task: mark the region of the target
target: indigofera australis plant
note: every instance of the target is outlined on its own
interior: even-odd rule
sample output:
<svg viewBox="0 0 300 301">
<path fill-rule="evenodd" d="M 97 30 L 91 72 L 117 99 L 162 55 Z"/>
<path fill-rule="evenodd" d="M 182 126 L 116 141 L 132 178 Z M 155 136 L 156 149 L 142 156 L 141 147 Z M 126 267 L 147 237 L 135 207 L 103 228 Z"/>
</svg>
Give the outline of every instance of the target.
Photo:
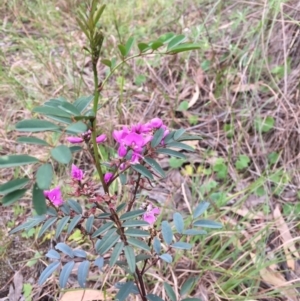
<svg viewBox="0 0 300 301">
<path fill-rule="evenodd" d="M 38 239 L 51 228 L 56 230 L 54 236 L 57 242 L 54 248 L 49 250 L 46 255 L 51 261 L 41 274 L 38 281 L 39 285 L 43 285 L 51 275 L 58 278 L 60 288 L 68 288 L 68 281 L 76 262 L 78 263 L 78 282 L 81 287 L 87 287 L 89 270 L 95 267 L 101 272 L 117 266 L 126 272 L 128 281 L 115 283 L 117 291 L 116 300 L 123 301 L 131 294 L 138 294 L 142 300 L 162 300 L 159 296 L 152 294 L 147 289 L 145 276 L 148 270 L 159 261 L 171 264 L 174 250 L 190 250 L 193 246 L 190 242 L 190 237 L 207 233 L 201 228 L 221 228 L 221 223 L 197 218 L 207 210 L 209 204 L 205 201 L 197 204 L 191 216 L 184 216 L 175 211 L 172 222 L 164 220 L 159 204 L 153 206 L 150 202 L 141 207 L 142 190 L 152 188 L 152 183 L 165 175 L 157 159 L 159 154 L 182 158 L 186 157 L 180 150 L 193 151 L 192 147 L 183 142 L 191 140 L 199 140 L 198 136 L 189 135 L 182 129 L 171 131 L 160 118 L 155 117 L 146 123 L 134 124 L 113 131 L 112 136 L 117 146 L 115 153 L 108 162 L 102 162 L 99 152 L 99 144 L 105 145 L 107 137 L 97 126 L 97 111 L 106 104 L 100 102 L 101 91 L 106 88 L 107 82 L 114 72 L 129 60 L 155 53 L 159 55 L 171 55 L 200 48 L 198 44 L 186 43 L 184 35 L 166 34 L 151 43 L 138 43 L 138 53 L 130 55 L 135 42 L 132 37 L 123 45 L 118 46 L 120 54 L 119 63 L 115 58 L 100 60 L 110 69 L 106 77 L 100 84 L 98 77 L 97 66 L 100 56 L 104 36 L 98 23 L 106 6 L 100 6 L 93 0 L 86 14 L 79 10 L 78 23 L 89 43 L 84 49 L 91 56 L 94 79 L 94 88 L 93 95 L 80 97 L 72 102 L 62 98 L 51 99 L 33 110 L 51 120 L 39 119 L 22 120 L 16 124 L 16 131 L 31 133 L 31 135 L 19 137 L 16 142 L 38 145 L 49 153 L 49 162 L 43 162 L 36 157 L 25 154 L 14 154 L 0 157 L 0 168 L 12 168 L 32 164 L 38 165 L 36 173 L 15 179 L 0 186 L 0 192 L 3 196 L 1 205 L 6 206 L 19 200 L 31 187 L 32 193 L 33 216 L 11 231 L 11 233 L 39 227 Z M 88 151 L 97 172 L 100 184 L 72 162 L 73 152 Z M 67 192 L 58 185 L 53 185 L 54 177 L 53 160 L 64 166 L 70 178 L 63 185 L 69 187 Z M 177 296 L 184 297 L 192 291 L 195 278 L 189 278 L 184 284 L 184 292 L 175 292 L 169 284 L 163 285 L 170 300 L 177 300 Z M 54 132 L 65 138 L 65 144 L 54 146 L 32 134 L 38 132 Z M 68 243 L 68 237 L 77 229 L 89 243 L 89 250 Z M 117 193 L 111 188 L 117 181 L 122 187 Z"/>
</svg>

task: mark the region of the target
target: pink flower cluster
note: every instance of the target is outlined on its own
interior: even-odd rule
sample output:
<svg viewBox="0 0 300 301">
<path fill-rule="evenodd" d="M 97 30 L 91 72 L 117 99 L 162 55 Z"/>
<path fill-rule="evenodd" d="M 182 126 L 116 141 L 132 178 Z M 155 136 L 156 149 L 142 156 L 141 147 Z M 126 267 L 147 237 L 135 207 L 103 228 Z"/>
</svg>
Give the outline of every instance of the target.
<svg viewBox="0 0 300 301">
<path fill-rule="evenodd" d="M 125 157 L 130 149 L 132 150 L 132 154 L 130 159 L 133 164 L 137 164 L 142 156 L 143 150 L 147 143 L 148 143 L 152 140 L 154 131 L 161 128 L 164 130 L 164 134 L 163 138 L 169 134 L 169 131 L 160 118 L 154 118 L 149 122 L 145 124 L 140 124 L 134 125 L 130 128 L 124 126 L 122 130 L 114 130 L 113 135 L 114 139 L 119 143 L 118 154 L 121 158 Z"/>
</svg>

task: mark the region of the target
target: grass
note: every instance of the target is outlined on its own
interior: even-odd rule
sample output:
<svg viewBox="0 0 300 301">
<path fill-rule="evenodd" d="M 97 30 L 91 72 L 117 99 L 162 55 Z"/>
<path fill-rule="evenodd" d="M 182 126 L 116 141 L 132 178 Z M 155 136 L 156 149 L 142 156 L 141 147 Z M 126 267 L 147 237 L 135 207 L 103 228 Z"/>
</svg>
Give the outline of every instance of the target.
<svg viewBox="0 0 300 301">
<path fill-rule="evenodd" d="M 194 203 L 207 198 L 213 205 L 206 217 L 224 222 L 224 230 L 210 232 L 208 236 L 197 237 L 198 247 L 191 253 L 182 253 L 170 268 L 161 266 L 149 271 L 149 281 L 155 277 L 161 285 L 165 281 L 179 288 L 189 274 L 199 277 L 190 295 L 207 300 L 298 300 L 296 255 L 289 261 L 287 255 L 299 246 L 299 190 L 298 85 L 299 64 L 297 60 L 299 15 L 295 1 L 274 0 L 263 3 L 236 1 L 215 1 L 203 0 L 173 1 L 169 0 L 127 1 L 114 0 L 108 3 L 103 18 L 103 30 L 105 34 L 104 57 L 117 56 L 117 45 L 133 35 L 139 41 L 149 41 L 166 32 L 185 33 L 189 39 L 204 45 L 200 51 L 173 57 L 141 59 L 132 62 L 114 75 L 103 95 L 103 100 L 110 99 L 109 109 L 103 112 L 101 125 L 108 131 L 120 124 L 143 121 L 159 115 L 175 128 L 182 126 L 202 136 L 203 140 L 196 146 L 196 153 L 186 162 L 179 162 L 180 168 L 172 170 L 179 180 L 188 184 L 185 192 L 168 179 L 162 187 L 158 187 L 150 198 L 157 199 L 159 194 L 166 193 L 178 201 L 175 205 L 180 209 L 186 209 L 186 202 Z M 76 7 L 84 4 L 75 0 L 53 1 L 12 0 L 0 4 L 1 28 L 0 72 L 1 114 L 1 155 L 21 151 L 14 142 L 13 122 L 30 116 L 30 110 L 50 98 L 61 96 L 73 99 L 92 90 L 92 76 L 88 59 L 82 50 L 85 40 L 75 22 Z M 2 213 L 3 227 L 18 222 L 18 217 L 7 209 Z M 282 208 L 281 213 L 293 240 L 286 234 L 278 220 L 278 208 Z M 2 183 L 15 175 L 3 174 L 0 178 Z M 164 289 L 150 282 L 149 286 L 158 292 Z M 38 300 L 36 286 L 31 300 Z M 100 66 L 100 75 L 106 70 Z M 119 272 L 115 271 L 115 280 Z M 114 285 L 108 282 L 107 287 Z"/>
</svg>

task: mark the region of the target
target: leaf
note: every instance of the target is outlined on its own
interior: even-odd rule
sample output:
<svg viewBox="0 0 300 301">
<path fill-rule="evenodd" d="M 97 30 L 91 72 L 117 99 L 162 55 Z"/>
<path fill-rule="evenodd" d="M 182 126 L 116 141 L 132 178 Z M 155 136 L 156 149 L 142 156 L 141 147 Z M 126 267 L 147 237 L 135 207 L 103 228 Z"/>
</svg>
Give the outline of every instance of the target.
<svg viewBox="0 0 300 301">
<path fill-rule="evenodd" d="M 146 297 L 149 301 L 165 301 L 162 299 L 158 296 L 154 294 L 147 294 Z"/>
<path fill-rule="evenodd" d="M 153 176 L 149 170 L 147 168 L 140 164 L 133 164 L 135 165 L 131 165 L 132 169 L 133 169 L 139 173 L 143 176 L 150 179 L 151 180 L 153 180 Z"/>
<path fill-rule="evenodd" d="M 72 248 L 67 245 L 67 244 L 61 242 L 57 244 L 56 243 L 55 249 L 59 250 L 65 254 L 72 258 L 74 258 L 74 254 Z"/>
<path fill-rule="evenodd" d="M 171 49 L 166 53 L 173 54 L 174 54 L 187 51 L 200 49 L 201 48 L 201 44 L 188 43 L 184 43 L 184 44 L 179 45 Z"/>
<path fill-rule="evenodd" d="M 149 237 L 150 235 L 148 231 L 146 231 L 138 229 L 133 229 L 131 228 L 127 230 L 126 229 L 125 234 L 126 236 L 141 237 Z"/>
<path fill-rule="evenodd" d="M 183 242 L 176 242 L 172 244 L 171 247 L 173 248 L 185 250 L 190 250 L 193 246 L 191 244 Z"/>
<path fill-rule="evenodd" d="M 186 235 L 203 235 L 208 233 L 204 230 L 192 229 L 188 229 L 184 231 L 183 234 Z"/>
<path fill-rule="evenodd" d="M 16 129 L 17 131 L 30 132 L 37 132 L 52 131 L 56 131 L 60 129 L 57 125 L 51 122 L 45 120 L 35 119 L 31 119 L 29 120 L 23 120 L 17 123 L 16 125 Z"/>
<path fill-rule="evenodd" d="M 61 288 L 65 288 L 70 275 L 72 271 L 75 264 L 75 262 L 73 261 L 71 261 L 64 265 L 61 271 L 59 278 L 59 284 Z"/>
<path fill-rule="evenodd" d="M 145 157 L 144 160 L 146 163 L 150 165 L 152 169 L 158 173 L 161 177 L 165 177 L 165 173 L 161 167 L 154 159 L 147 157 Z"/>
<path fill-rule="evenodd" d="M 81 113 L 88 107 L 94 98 L 93 94 L 88 96 L 82 96 L 78 98 L 74 101 L 74 105 L 80 112 Z"/>
<path fill-rule="evenodd" d="M 125 228 L 128 227 L 138 227 L 149 226 L 149 223 L 145 221 L 141 220 L 130 220 L 125 222 L 121 225 Z"/>
<path fill-rule="evenodd" d="M 199 220 L 193 223 L 194 227 L 195 226 L 205 227 L 213 229 L 219 229 L 223 227 L 224 226 L 220 223 L 214 221 L 208 220 Z"/>
<path fill-rule="evenodd" d="M 142 53 L 150 49 L 149 45 L 145 43 L 138 43 L 138 47 L 140 52 Z"/>
<path fill-rule="evenodd" d="M 54 262 L 52 262 L 41 274 L 39 278 L 38 283 L 39 285 L 43 285 L 45 281 L 49 278 L 60 265 L 60 262 L 58 261 Z"/>
<path fill-rule="evenodd" d="M 50 186 L 52 181 L 53 173 L 53 169 L 51 165 L 52 164 L 42 164 L 38 169 L 36 175 L 36 182 L 39 188 L 43 190 L 45 190 L 49 189 Z"/>
<path fill-rule="evenodd" d="M 45 256 L 51 259 L 55 259 L 60 260 L 60 254 L 56 251 L 54 249 L 50 249 L 46 254 Z"/>
<path fill-rule="evenodd" d="M 166 33 L 160 36 L 158 40 L 162 41 L 164 44 L 170 42 L 175 36 L 175 34 L 171 32 L 167 33 Z"/>
<path fill-rule="evenodd" d="M 151 141 L 151 147 L 155 148 L 157 146 L 161 143 L 162 139 L 163 139 L 164 133 L 165 132 L 163 128 L 161 128 L 157 130 L 154 135 Z"/>
<path fill-rule="evenodd" d="M 36 182 L 33 187 L 32 196 L 33 206 L 35 210 L 38 215 L 42 215 L 46 213 L 47 211 L 47 209 L 45 197 L 43 191 L 38 186 Z"/>
<path fill-rule="evenodd" d="M 37 216 L 31 219 L 28 219 L 25 223 L 18 226 L 9 232 L 9 234 L 12 234 L 17 232 L 21 230 L 28 230 L 43 222 L 46 218 L 46 216 L 44 215 L 40 216 Z"/>
<path fill-rule="evenodd" d="M 70 215 L 70 206 L 65 202 L 60 206 L 60 210 L 66 215 Z"/>
<path fill-rule="evenodd" d="M 72 154 L 76 152 L 81 151 L 83 148 L 81 146 L 73 145 L 75 146 L 70 146 L 69 148 Z"/>
<path fill-rule="evenodd" d="M 125 45 L 125 56 L 126 56 L 130 53 L 130 49 L 131 50 L 133 45 L 135 41 L 136 40 L 132 37 L 130 37 L 127 41 Z"/>
<path fill-rule="evenodd" d="M 172 263 L 172 256 L 168 254 L 163 254 L 158 257 L 160 258 L 166 262 L 168 263 Z"/>
<path fill-rule="evenodd" d="M 97 11 L 94 16 L 94 24 L 97 24 L 106 6 L 105 4 L 101 6 Z M 96 3 L 97 3 L 97 1 L 93 2 Z"/>
<path fill-rule="evenodd" d="M 198 283 L 198 278 L 196 277 L 189 277 L 182 285 L 180 291 L 180 296 L 188 295 L 191 291 L 193 287 L 196 283 L 197 281 Z"/>
<path fill-rule="evenodd" d="M 111 255 L 109 263 L 110 267 L 112 267 L 117 261 L 123 249 L 124 245 L 125 244 L 121 241 L 122 242 L 118 242 L 114 248 Z"/>
<path fill-rule="evenodd" d="M 74 251 L 73 249 L 73 253 L 75 257 L 86 258 L 87 256 L 86 252 L 83 250 L 79 249 L 75 249 Z"/>
<path fill-rule="evenodd" d="M 185 100 L 181 102 L 180 103 L 176 110 L 179 111 L 184 112 L 182 111 L 187 111 L 189 107 L 189 102 L 186 100 Z"/>
<path fill-rule="evenodd" d="M 171 168 L 177 169 L 181 167 L 184 163 L 187 160 L 181 159 L 180 159 L 172 157 L 172 158 L 169 159 L 169 164 Z"/>
<path fill-rule="evenodd" d="M 60 301 L 71 301 L 69 300 L 76 301 L 82 301 L 101 300 L 107 300 L 106 292 L 100 291 L 101 290 L 85 289 L 74 289 L 76 290 L 68 291 L 63 294 L 62 299 L 61 297 Z"/>
<path fill-rule="evenodd" d="M 38 106 L 33 109 L 33 113 L 34 112 L 44 115 L 49 116 L 47 115 L 55 116 L 71 118 L 71 114 L 60 109 L 56 107 L 56 108 L 48 106 Z"/>
<path fill-rule="evenodd" d="M 150 247 L 144 242 L 134 238 L 130 237 L 127 240 L 129 244 L 130 244 L 140 249 L 150 252 Z"/>
<path fill-rule="evenodd" d="M 182 35 L 177 35 L 179 36 L 174 36 L 173 39 L 172 38 L 168 44 L 167 49 L 167 51 L 169 51 L 176 46 L 180 44 L 186 40 L 186 36 Z"/>
<path fill-rule="evenodd" d="M 94 220 L 94 216 L 93 215 L 89 216 L 89 217 L 86 222 L 86 229 L 87 233 L 88 233 L 90 234 L 92 230 Z"/>
<path fill-rule="evenodd" d="M 198 298 L 186 298 L 184 299 L 180 300 L 182 301 L 204 301 L 202 299 Z"/>
<path fill-rule="evenodd" d="M 273 128 L 275 123 L 275 119 L 273 117 L 269 116 L 268 116 L 264 119 L 263 119 L 259 117 L 255 119 L 254 124 L 256 129 L 260 132 L 265 133 L 269 131 Z"/>
<path fill-rule="evenodd" d="M 74 116 L 79 116 L 81 113 L 74 105 L 68 102 L 62 102 L 59 106 L 58 104 L 58 108 L 63 110 L 68 113 Z"/>
<path fill-rule="evenodd" d="M 76 215 L 71 221 L 68 227 L 67 234 L 70 234 L 73 230 L 77 224 L 78 224 L 82 217 L 82 215 Z"/>
<path fill-rule="evenodd" d="M 74 200 L 70 199 L 68 201 L 69 206 L 77 213 L 80 214 L 82 214 L 82 208 L 80 204 Z"/>
<path fill-rule="evenodd" d="M 64 164 L 69 164 L 72 159 L 72 154 L 70 150 L 67 146 L 63 145 L 60 145 L 51 150 L 51 156 L 58 162 Z"/>
<path fill-rule="evenodd" d="M 23 137 L 18 137 L 16 141 L 19 143 L 23 143 L 30 144 L 46 146 L 50 146 L 47 142 L 39 138 L 35 137 L 29 137 L 21 136 Z"/>
<path fill-rule="evenodd" d="M 184 222 L 183 218 L 181 214 L 176 212 L 175 214 L 174 212 L 173 218 L 174 224 L 176 229 L 178 233 L 182 234 L 184 229 Z"/>
<path fill-rule="evenodd" d="M 2 199 L 2 205 L 4 206 L 8 206 L 14 203 L 24 196 L 25 192 L 26 194 L 27 189 L 18 189 L 20 190 L 16 190 L 5 195 Z"/>
<path fill-rule="evenodd" d="M 171 156 L 180 158 L 185 159 L 186 157 L 185 155 L 181 153 L 170 149 L 160 148 L 158 150 L 157 148 L 157 153 L 169 155 Z"/>
<path fill-rule="evenodd" d="M 125 46 L 120 44 L 119 46 L 118 44 L 118 48 L 122 56 L 125 57 L 126 55 L 126 50 Z"/>
<path fill-rule="evenodd" d="M 108 235 L 108 239 L 106 239 L 106 236 L 104 237 L 99 245 L 98 249 L 97 250 L 99 254 L 104 254 L 112 248 L 119 239 L 121 237 L 117 234 L 113 234 L 115 235 Z"/>
<path fill-rule="evenodd" d="M 124 250 L 126 259 L 127 261 L 130 272 L 133 274 L 135 273 L 136 266 L 135 255 L 132 247 L 128 246 L 125 246 Z"/>
<path fill-rule="evenodd" d="M 170 300 L 175 301 L 177 300 L 176 295 L 173 289 L 170 285 L 169 283 L 165 282 L 164 283 L 164 287 L 166 292 L 170 299 Z"/>
<path fill-rule="evenodd" d="M 81 121 L 78 121 L 78 122 L 70 124 L 66 129 L 67 134 L 68 133 L 75 134 L 81 134 L 87 131 L 87 125 Z"/>
<path fill-rule="evenodd" d="M 54 224 L 57 219 L 57 217 L 51 217 L 53 218 L 49 218 L 44 224 L 41 228 L 39 232 L 38 237 L 39 238 Z"/>
<path fill-rule="evenodd" d="M 131 280 L 130 282 L 127 282 L 123 285 L 122 286 L 118 293 L 116 294 L 115 299 L 119 301 L 123 301 L 126 300 L 126 299 L 132 291 L 133 287 L 134 289 L 134 284 Z"/>
<path fill-rule="evenodd" d="M 250 158 L 246 155 L 239 155 L 238 159 L 235 164 L 235 165 L 237 169 L 238 170 L 242 170 L 248 167 L 248 166 L 250 162 Z"/>
<path fill-rule="evenodd" d="M 46 214 L 49 215 L 54 216 L 58 216 L 58 214 L 56 210 L 54 210 L 56 209 L 52 207 L 48 207 L 47 210 Z"/>
<path fill-rule="evenodd" d="M 183 150 L 190 151 L 194 152 L 195 150 L 194 148 L 186 144 L 179 142 L 172 142 L 166 145 L 166 146 L 170 148 L 177 148 Z"/>
<path fill-rule="evenodd" d="M 189 141 L 198 140 L 202 140 L 202 138 L 201 137 L 196 135 L 191 135 L 185 134 L 181 136 L 177 141 Z"/>
<path fill-rule="evenodd" d="M 102 59 L 101 61 L 102 63 L 110 68 L 111 68 L 111 61 L 107 59 Z"/>
<path fill-rule="evenodd" d="M 104 259 L 103 257 L 99 257 L 94 261 L 94 265 L 97 266 L 102 272 L 102 269 L 104 265 Z"/>
<path fill-rule="evenodd" d="M 153 244 L 154 251 L 159 255 L 161 251 L 161 245 L 160 240 L 156 237 L 154 237 Z"/>
<path fill-rule="evenodd" d="M 120 219 L 121 221 L 124 220 L 130 219 L 141 215 L 145 213 L 145 210 L 139 209 L 140 210 L 136 210 L 124 213 L 125 214 L 121 215 Z"/>
<path fill-rule="evenodd" d="M 0 159 L 0 168 L 5 168 L 21 166 L 31 164 L 37 163 L 38 161 L 38 159 L 34 157 L 26 155 L 8 155 L 4 156 L 1 156 Z"/>
<path fill-rule="evenodd" d="M 91 237 L 92 238 L 94 238 L 102 234 L 107 231 L 114 226 L 114 223 L 112 222 L 108 222 L 104 224 L 101 227 L 95 231 Z"/>
<path fill-rule="evenodd" d="M 90 262 L 87 260 L 81 263 L 78 268 L 78 282 L 81 287 L 85 287 L 90 265 Z"/>
<path fill-rule="evenodd" d="M 57 223 L 55 235 L 55 239 L 57 239 L 60 235 L 66 225 L 69 221 L 70 220 L 70 216 L 66 216 L 64 217 Z"/>
<path fill-rule="evenodd" d="M 208 202 L 202 202 L 194 209 L 193 216 L 194 219 L 197 218 L 201 215 L 207 210 L 210 205 L 210 203 Z"/>
<path fill-rule="evenodd" d="M 173 135 L 174 140 L 178 140 L 181 136 L 182 138 L 182 136 L 186 131 L 187 130 L 180 128 L 182 129 L 179 129 L 174 132 L 174 137 Z"/>
<path fill-rule="evenodd" d="M 162 235 L 165 242 L 169 245 L 172 243 L 173 235 L 171 227 L 167 221 L 163 221 L 161 227 Z"/>
<path fill-rule="evenodd" d="M 153 42 L 150 44 L 151 49 L 155 51 L 156 50 L 164 45 L 162 41 L 158 40 Z"/>
</svg>

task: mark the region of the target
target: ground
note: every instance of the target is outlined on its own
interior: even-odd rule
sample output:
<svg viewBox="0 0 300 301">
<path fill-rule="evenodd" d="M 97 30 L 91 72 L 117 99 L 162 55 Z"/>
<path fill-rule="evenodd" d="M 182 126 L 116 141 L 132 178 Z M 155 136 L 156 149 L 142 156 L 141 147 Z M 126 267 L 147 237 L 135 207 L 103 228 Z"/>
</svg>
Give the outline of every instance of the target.
<svg viewBox="0 0 300 301">
<path fill-rule="evenodd" d="M 299 27 L 300 7 L 297 1 L 272 0 L 263 2 L 190 0 L 184 1 L 158 0 L 103 1 L 107 5 L 102 21 L 105 36 L 103 58 L 117 57 L 117 45 L 132 36 L 139 42 L 150 41 L 167 32 L 184 33 L 189 41 L 201 44 L 201 49 L 187 54 L 133 60 L 115 75 L 102 94 L 102 101 L 109 101 L 109 105 L 100 113 L 99 126 L 107 134 L 120 125 L 145 121 L 159 115 L 171 128 L 185 127 L 188 132 L 200 135 L 203 139 L 195 145 L 196 151 L 186 160 L 174 159 L 161 161 L 162 166 L 168 173 L 168 177 L 149 194 L 149 199 L 160 201 L 171 200 L 167 205 L 178 210 L 187 210 L 186 202 L 192 207 L 200 200 L 206 199 L 213 204 L 206 218 L 222 221 L 224 229 L 212 232 L 201 240 L 192 254 L 184 254 L 168 271 L 159 268 L 148 273 L 161 283 L 167 282 L 179 288 L 188 275 L 200 275 L 200 282 L 191 295 L 207 300 L 299 300 L 299 215 L 300 211 L 299 108 L 299 71 L 300 31 Z M 83 49 L 86 41 L 76 22 L 78 9 L 85 1 L 67 0 L 54 1 L 46 0 L 5 1 L 0 3 L 0 64 L 0 154 L 17 153 L 31 153 L 43 157 L 43 150 L 16 144 L 15 139 L 17 134 L 13 129 L 14 123 L 31 116 L 31 109 L 51 98 L 63 96 L 70 100 L 91 93 L 93 86 L 91 63 Z M 30 212 L 30 195 L 26 195 L 17 205 L 1 208 L 0 289 L 2 298 L 8 296 L 10 287 L 14 287 L 12 277 L 19 271 L 23 274 L 22 286 L 30 285 L 32 290 L 26 300 L 57 299 L 54 281 L 43 289 L 37 286 L 36 280 L 45 262 L 40 256 L 51 243 L 51 237 L 42 242 L 36 239 L 35 233 L 9 236 L 7 232 L 23 221 Z M 26 167 L 16 171 L 2 170 L 0 177 L 1 183 L 32 171 Z M 99 73 L 103 78 L 107 68 L 99 63 Z M 22 242 L 16 252 L 15 240 Z M 25 262 L 24 254 L 35 261 Z"/>
</svg>

